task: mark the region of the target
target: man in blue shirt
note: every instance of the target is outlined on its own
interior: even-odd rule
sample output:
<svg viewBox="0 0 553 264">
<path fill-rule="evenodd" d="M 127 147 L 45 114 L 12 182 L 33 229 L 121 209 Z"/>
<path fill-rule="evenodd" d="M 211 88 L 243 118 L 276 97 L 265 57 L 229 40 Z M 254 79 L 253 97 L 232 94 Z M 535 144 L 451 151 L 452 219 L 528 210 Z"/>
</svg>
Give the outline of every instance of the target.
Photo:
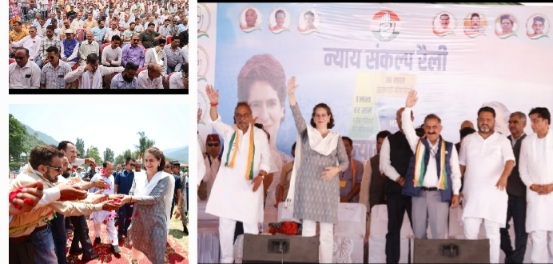
<svg viewBox="0 0 553 264">
<path fill-rule="evenodd" d="M 125 164 L 125 170 L 116 175 L 114 183 L 114 193 L 128 195 L 132 186 L 134 179 L 134 174 L 133 169 L 135 166 L 135 160 L 127 156 Z M 133 210 L 132 204 L 128 203 L 118 209 L 117 214 L 118 212 L 117 226 L 118 224 L 118 236 L 119 244 L 122 245 L 123 243 L 123 235 L 127 236 L 127 230 L 130 224 Z"/>
<path fill-rule="evenodd" d="M 182 202 L 183 204 L 184 200 L 180 197 L 185 194 L 183 194 L 183 189 L 184 184 L 181 180 L 180 169 L 180 162 L 176 161 L 172 161 L 172 172 L 175 179 L 175 184 L 173 202 L 171 205 L 171 215 L 173 215 L 173 210 L 175 205 L 176 205 L 178 209 L 176 210 L 182 210 L 179 208 L 183 208 Z M 179 212 L 181 213 L 181 217 L 183 224 L 183 231 L 187 236 L 188 234 L 188 230 L 186 226 L 186 218 L 185 213 L 187 212 Z"/>
</svg>

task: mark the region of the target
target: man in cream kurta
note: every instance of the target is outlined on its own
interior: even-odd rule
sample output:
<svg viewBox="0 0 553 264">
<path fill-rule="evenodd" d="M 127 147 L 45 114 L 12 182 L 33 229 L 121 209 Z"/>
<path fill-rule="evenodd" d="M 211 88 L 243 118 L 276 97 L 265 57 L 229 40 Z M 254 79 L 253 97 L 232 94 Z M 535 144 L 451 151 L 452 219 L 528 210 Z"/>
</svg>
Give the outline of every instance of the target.
<svg viewBox="0 0 553 264">
<path fill-rule="evenodd" d="M 515 157 L 509 140 L 503 135 L 494 131 L 495 121 L 495 110 L 490 107 L 482 107 L 478 112 L 478 133 L 471 134 L 463 138 L 459 160 L 461 171 L 464 175 L 463 198 L 464 196 L 463 219 L 464 231 L 466 239 L 477 239 L 481 224 L 484 222 L 486 235 L 490 242 L 490 263 L 498 263 L 500 255 L 500 227 L 505 227 L 505 221 L 507 212 L 508 198 L 505 188 L 507 180 L 515 164 Z"/>
<path fill-rule="evenodd" d="M 253 234 L 259 234 L 258 221 L 263 213 L 260 209 L 262 205 L 263 193 L 262 185 L 264 177 L 270 169 L 271 159 L 270 149 L 267 137 L 264 131 L 253 126 L 253 119 L 251 109 L 246 103 L 238 103 L 234 113 L 235 125 L 231 126 L 223 123 L 217 111 L 219 96 L 218 91 L 213 90 L 212 86 L 208 85 L 206 89 L 211 105 L 210 112 L 211 122 L 217 133 L 223 137 L 225 148 L 221 162 L 221 166 L 216 177 L 211 194 L 206 207 L 206 212 L 219 217 L 219 231 L 221 251 L 221 262 L 231 264 L 234 260 L 233 239 L 236 221 L 243 221 L 244 233 Z"/>
<path fill-rule="evenodd" d="M 521 179 L 528 188 L 527 193 L 527 203 L 526 230 L 530 235 L 532 242 L 531 263 L 551 263 L 552 259 L 550 257 L 553 253 L 553 187 L 553 133 L 549 133 L 549 129 L 551 116 L 547 108 L 537 107 L 530 111 L 530 117 L 532 130 L 536 133 L 526 137 L 521 146 L 519 170 Z"/>
</svg>

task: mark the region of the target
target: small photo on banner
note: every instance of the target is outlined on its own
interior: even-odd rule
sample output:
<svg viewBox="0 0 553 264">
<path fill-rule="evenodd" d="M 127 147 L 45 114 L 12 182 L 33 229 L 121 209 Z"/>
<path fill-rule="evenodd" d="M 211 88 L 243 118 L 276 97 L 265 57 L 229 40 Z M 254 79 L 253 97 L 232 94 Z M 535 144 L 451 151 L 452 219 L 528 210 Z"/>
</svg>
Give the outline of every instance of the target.
<svg viewBox="0 0 553 264">
<path fill-rule="evenodd" d="M 502 14 L 496 19 L 495 32 L 498 37 L 502 39 L 504 39 L 508 38 L 512 36 L 515 36 L 519 26 L 518 20 L 513 15 L 509 14 Z"/>
<path fill-rule="evenodd" d="M 485 33 L 487 25 L 487 21 L 483 14 L 475 12 L 471 13 L 470 13 L 465 17 L 464 22 L 464 31 L 465 35 L 469 37 L 474 38 L 481 35 L 485 35 Z"/>
<path fill-rule="evenodd" d="M 240 27 L 243 31 L 248 33 L 260 28 L 260 24 L 261 25 L 263 21 L 263 17 L 261 12 L 256 8 L 252 7 L 249 7 L 244 9 L 241 13 L 239 18 L 240 22 Z"/>
<path fill-rule="evenodd" d="M 453 34 L 454 31 L 457 26 L 457 22 L 455 18 L 451 13 L 447 12 L 440 12 L 434 17 L 433 22 L 433 33 L 438 36 L 445 36 L 451 34 Z"/>
<path fill-rule="evenodd" d="M 303 12 L 299 15 L 298 22 L 298 31 L 303 34 L 309 34 L 318 31 L 320 20 L 319 14 L 314 10 L 307 10 Z"/>
<path fill-rule="evenodd" d="M 389 10 L 381 10 L 373 15 L 371 23 L 371 30 L 373 33 L 374 37 L 381 41 L 390 41 L 394 39 L 400 32 L 400 19 L 398 15 L 394 12 Z"/>
<path fill-rule="evenodd" d="M 548 32 L 550 28 L 550 23 L 548 19 L 542 14 L 535 14 L 531 16 L 527 20 L 526 24 L 527 34 L 528 37 L 534 40 L 543 38 L 548 36 Z"/>
<path fill-rule="evenodd" d="M 282 8 L 278 8 L 271 12 L 271 13 L 269 17 L 269 23 L 268 27 L 270 31 L 276 34 L 289 30 L 290 22 L 290 15 L 288 11 Z"/>
</svg>

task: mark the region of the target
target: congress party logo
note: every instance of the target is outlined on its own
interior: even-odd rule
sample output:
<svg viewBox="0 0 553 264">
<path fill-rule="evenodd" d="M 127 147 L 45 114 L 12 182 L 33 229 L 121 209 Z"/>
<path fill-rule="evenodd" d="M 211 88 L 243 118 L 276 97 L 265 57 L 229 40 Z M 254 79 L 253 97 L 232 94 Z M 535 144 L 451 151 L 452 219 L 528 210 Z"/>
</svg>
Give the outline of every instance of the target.
<svg viewBox="0 0 553 264">
<path fill-rule="evenodd" d="M 392 11 L 388 10 L 382 10 L 374 14 L 371 23 L 371 30 L 376 38 L 382 41 L 390 41 L 394 39 L 399 34 L 400 24 L 400 19 L 396 13 Z"/>
</svg>

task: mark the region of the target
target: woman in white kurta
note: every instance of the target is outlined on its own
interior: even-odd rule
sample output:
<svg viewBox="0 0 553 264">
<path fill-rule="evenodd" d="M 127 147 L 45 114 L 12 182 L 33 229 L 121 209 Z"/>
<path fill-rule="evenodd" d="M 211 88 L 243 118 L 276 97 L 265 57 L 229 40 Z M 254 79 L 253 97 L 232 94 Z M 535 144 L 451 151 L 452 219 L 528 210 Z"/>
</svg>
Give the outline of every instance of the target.
<svg viewBox="0 0 553 264">
<path fill-rule="evenodd" d="M 121 203 L 126 203 L 130 202 L 134 203 L 134 209 L 131 224 L 128 230 L 129 238 L 132 242 L 133 249 L 132 254 L 132 263 L 138 263 L 137 260 L 142 252 L 153 264 L 161 264 L 165 263 L 165 253 L 169 228 L 170 212 L 175 182 L 174 177 L 170 174 L 164 172 L 165 158 L 160 149 L 153 147 L 146 150 L 144 156 L 146 173 L 135 173 L 133 184 L 129 194 L 122 199 Z"/>
<path fill-rule="evenodd" d="M 221 248 L 221 262 L 234 262 L 233 239 L 236 220 L 244 223 L 244 233 L 258 234 L 258 222 L 261 218 L 263 213 L 260 209 L 262 205 L 263 188 L 259 188 L 265 175 L 270 171 L 271 157 L 267 136 L 264 131 L 253 126 L 251 110 L 247 104 L 239 103 L 235 110 L 235 125 L 231 126 L 223 123 L 217 111 L 219 96 L 218 91 L 213 90 L 212 86 L 208 85 L 206 89 L 211 105 L 210 111 L 211 123 L 216 132 L 223 137 L 225 150 L 222 156 L 221 165 L 217 174 L 206 208 L 206 212 L 219 217 L 219 232 Z"/>
<path fill-rule="evenodd" d="M 527 187 L 527 204 L 526 229 L 532 240 L 532 248 L 531 261 L 534 263 L 547 263 L 552 261 L 548 257 L 553 254 L 553 193 L 551 193 L 553 181 L 553 134 L 549 129 L 549 122 L 543 119 L 542 120 L 535 114 L 530 114 L 532 128 L 536 134 L 529 135 L 522 143 L 519 162 L 519 170 L 521 179 Z M 548 247 L 551 252 L 548 254 Z"/>
</svg>

